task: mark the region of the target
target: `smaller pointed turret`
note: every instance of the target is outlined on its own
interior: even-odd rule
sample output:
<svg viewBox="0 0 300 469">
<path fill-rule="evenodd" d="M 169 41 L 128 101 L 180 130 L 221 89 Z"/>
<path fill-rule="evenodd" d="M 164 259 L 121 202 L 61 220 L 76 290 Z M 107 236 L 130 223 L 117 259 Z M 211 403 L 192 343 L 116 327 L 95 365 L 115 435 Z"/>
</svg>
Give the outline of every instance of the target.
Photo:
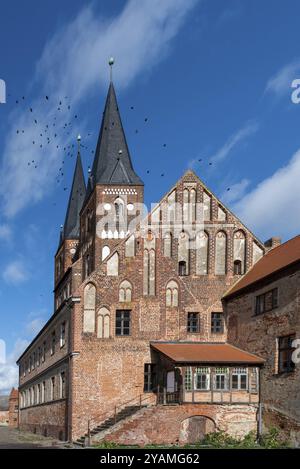
<svg viewBox="0 0 300 469">
<path fill-rule="evenodd" d="M 78 151 L 72 186 L 67 209 L 65 220 L 62 232 L 62 239 L 75 239 L 79 238 L 79 231 L 80 219 L 79 215 L 85 198 L 86 192 L 86 187 L 82 165 L 80 151 L 80 142 L 81 138 L 79 135 L 77 139 L 78 143 Z"/>
</svg>

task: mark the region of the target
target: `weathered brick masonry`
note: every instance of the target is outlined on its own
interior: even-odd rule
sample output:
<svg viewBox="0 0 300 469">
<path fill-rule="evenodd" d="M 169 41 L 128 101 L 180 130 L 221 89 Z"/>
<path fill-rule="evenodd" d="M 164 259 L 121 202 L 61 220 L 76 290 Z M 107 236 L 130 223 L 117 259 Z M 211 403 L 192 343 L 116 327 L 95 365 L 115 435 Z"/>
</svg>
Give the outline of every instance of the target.
<svg viewBox="0 0 300 469">
<path fill-rule="evenodd" d="M 265 364 L 261 371 L 261 398 L 263 405 L 264 422 L 267 427 L 274 426 L 278 428 L 294 441 L 300 443 L 300 372 L 299 365 L 291 363 L 291 369 L 280 369 L 281 360 L 279 356 L 280 342 L 281 338 L 288 337 L 300 338 L 300 254 L 300 237 L 298 236 L 270 252 L 257 263 L 251 274 L 251 278 L 247 283 L 247 273 L 244 278 L 245 286 L 237 284 L 232 292 L 230 291 L 225 295 L 224 302 L 228 325 L 228 341 L 246 350 L 256 353 L 265 359 Z M 273 306 L 266 301 L 267 311 L 261 312 L 256 310 L 257 298 L 272 291 L 277 291 L 277 301 Z M 264 270 L 270 265 L 269 271 Z"/>
<path fill-rule="evenodd" d="M 152 407 L 145 411 L 146 419 L 132 418 L 137 430 L 132 438 L 142 443 L 184 441 L 184 434 L 198 435 L 219 428 L 241 436 L 258 425 L 256 419 L 259 385 L 256 371 L 262 362 L 256 357 L 242 360 L 205 362 L 205 357 L 194 356 L 192 362 L 175 363 L 168 357 L 168 367 L 153 352 L 151 342 L 209 343 L 218 351 L 218 344 L 226 342 L 228 331 L 223 312 L 221 297 L 265 252 L 265 246 L 216 197 L 192 171 L 188 171 L 168 192 L 148 218 L 148 224 L 138 223 L 133 231 L 123 227 L 125 217 L 131 223 L 140 210 L 144 194 L 143 183 L 134 171 L 120 117 L 112 83 L 109 89 L 93 166 L 86 189 L 84 181 L 79 149 L 67 214 L 55 260 L 55 312 L 46 325 L 19 359 L 21 404 L 20 427 L 64 439 L 76 439 L 124 406 L 128 401 L 135 402 L 153 395 L 157 401 L 164 399 L 166 404 L 172 399 L 181 405 Z M 124 428 L 109 437 L 128 442 L 134 428 L 124 422 Z M 186 404 L 187 396 L 204 396 L 206 391 L 210 403 Z M 176 206 L 181 206 L 179 216 L 184 218 L 184 226 L 176 233 L 178 218 Z M 207 416 L 213 424 L 197 419 L 183 423 L 188 417 Z M 244 401 L 234 405 L 241 391 Z M 154 429 L 154 422 L 160 422 L 161 430 Z M 110 221 L 116 222 L 112 229 Z"/>
</svg>

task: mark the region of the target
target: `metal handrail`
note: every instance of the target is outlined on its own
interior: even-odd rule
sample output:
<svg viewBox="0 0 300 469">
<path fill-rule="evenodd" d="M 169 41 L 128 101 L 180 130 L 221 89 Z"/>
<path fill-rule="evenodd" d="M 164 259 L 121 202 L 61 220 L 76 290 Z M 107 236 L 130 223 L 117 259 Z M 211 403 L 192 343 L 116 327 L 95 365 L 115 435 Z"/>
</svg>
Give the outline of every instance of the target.
<svg viewBox="0 0 300 469">
<path fill-rule="evenodd" d="M 147 400 L 151 397 L 153 398 L 155 395 L 156 390 L 157 392 L 157 388 L 154 388 L 151 392 L 145 396 L 143 392 L 137 396 L 136 397 L 122 403 L 123 404 L 117 405 L 112 409 L 102 414 L 101 418 L 102 422 L 103 422 L 109 418 L 115 417 L 114 418 L 116 424 L 117 413 L 129 404 L 135 402 L 137 402 L 141 409 L 142 403 Z M 97 425 L 95 422 L 95 425 L 91 425 L 92 421 L 90 419 L 88 422 L 88 435 L 90 432 L 91 427 L 95 427 Z"/>
<path fill-rule="evenodd" d="M 153 395 L 155 395 L 156 388 L 151 391 L 151 394 L 143 395 L 146 393 L 142 393 L 138 396 L 127 401 L 119 405 L 115 406 L 115 414 L 114 412 L 115 417 L 115 421 L 116 421 L 116 417 L 119 411 L 123 408 L 128 406 L 128 404 L 138 401 L 138 404 L 141 409 L 142 405 L 142 404 L 144 401 L 149 399 L 149 397 L 153 397 Z"/>
</svg>

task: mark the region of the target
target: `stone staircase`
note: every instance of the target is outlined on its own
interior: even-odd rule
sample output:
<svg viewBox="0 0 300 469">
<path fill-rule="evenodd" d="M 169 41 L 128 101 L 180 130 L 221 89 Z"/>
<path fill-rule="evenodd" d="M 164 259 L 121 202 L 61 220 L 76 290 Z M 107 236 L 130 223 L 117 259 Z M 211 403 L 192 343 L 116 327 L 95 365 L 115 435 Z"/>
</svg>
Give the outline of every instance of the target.
<svg viewBox="0 0 300 469">
<path fill-rule="evenodd" d="M 112 428 L 119 422 L 130 417 L 135 414 L 140 410 L 148 406 L 146 405 L 130 405 L 125 407 L 113 416 L 109 417 L 98 426 L 94 428 L 90 431 L 90 438 L 91 438 L 99 433 L 103 432 Z M 73 443 L 78 446 L 84 447 L 87 439 L 89 435 L 87 433 L 78 439 Z"/>
</svg>

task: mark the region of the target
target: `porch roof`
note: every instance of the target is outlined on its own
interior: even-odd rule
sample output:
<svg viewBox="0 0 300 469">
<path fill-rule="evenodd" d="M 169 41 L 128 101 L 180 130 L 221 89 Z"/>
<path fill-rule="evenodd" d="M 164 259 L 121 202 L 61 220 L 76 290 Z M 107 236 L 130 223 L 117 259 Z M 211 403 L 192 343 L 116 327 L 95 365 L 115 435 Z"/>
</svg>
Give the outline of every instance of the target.
<svg viewBox="0 0 300 469">
<path fill-rule="evenodd" d="M 179 363 L 192 363 L 239 364 L 261 365 L 265 362 L 262 358 L 226 343 L 180 343 L 152 342 L 151 347 L 156 351 L 161 353 L 166 356 L 174 362 Z"/>
</svg>

